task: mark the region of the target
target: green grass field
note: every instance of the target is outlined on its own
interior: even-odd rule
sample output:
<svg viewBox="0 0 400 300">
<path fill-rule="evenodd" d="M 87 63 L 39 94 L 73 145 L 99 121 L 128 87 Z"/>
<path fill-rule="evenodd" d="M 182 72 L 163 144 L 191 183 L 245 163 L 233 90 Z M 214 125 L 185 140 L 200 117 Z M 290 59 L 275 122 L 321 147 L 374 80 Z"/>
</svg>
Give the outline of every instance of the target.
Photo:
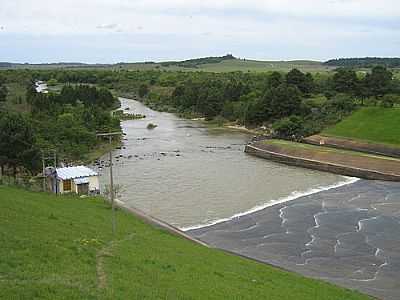
<svg viewBox="0 0 400 300">
<path fill-rule="evenodd" d="M 201 246 L 145 224 L 136 218 L 121 211 L 117 211 L 117 231 L 114 240 L 111 233 L 111 212 L 109 206 L 100 199 L 55 196 L 48 194 L 30 192 L 10 187 L 0 186 L 0 299 L 267 299 L 271 300 L 291 299 L 352 300 L 369 298 L 356 292 L 349 291 L 320 281 L 309 279 L 268 266 Z"/>
<path fill-rule="evenodd" d="M 395 145 L 400 145 L 400 108 L 365 107 L 359 110 L 333 127 L 328 128 L 321 133 L 325 135 L 357 139 L 369 142 L 380 143 Z"/>
</svg>

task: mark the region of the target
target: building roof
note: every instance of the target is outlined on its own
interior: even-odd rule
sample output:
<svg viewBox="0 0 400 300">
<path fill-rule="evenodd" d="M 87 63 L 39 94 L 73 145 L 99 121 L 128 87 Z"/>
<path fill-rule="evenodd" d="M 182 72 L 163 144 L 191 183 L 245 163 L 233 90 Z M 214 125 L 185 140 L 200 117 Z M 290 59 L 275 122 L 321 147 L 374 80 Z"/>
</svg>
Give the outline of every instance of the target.
<svg viewBox="0 0 400 300">
<path fill-rule="evenodd" d="M 79 178 L 84 177 L 96 176 L 99 174 L 98 173 L 84 166 L 78 166 L 74 167 L 70 167 L 58 168 L 56 169 L 57 177 L 63 180 Z"/>
<path fill-rule="evenodd" d="M 79 185 L 81 184 L 85 184 L 89 183 L 89 181 L 88 177 L 85 177 L 81 178 L 76 178 L 73 180 L 75 184 Z"/>
</svg>

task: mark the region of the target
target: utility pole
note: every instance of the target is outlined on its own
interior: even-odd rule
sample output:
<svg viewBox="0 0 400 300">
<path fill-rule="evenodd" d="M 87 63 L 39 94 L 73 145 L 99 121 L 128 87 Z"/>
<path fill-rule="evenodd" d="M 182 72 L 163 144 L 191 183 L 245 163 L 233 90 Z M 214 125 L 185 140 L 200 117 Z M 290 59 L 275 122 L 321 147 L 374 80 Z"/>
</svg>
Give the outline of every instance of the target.
<svg viewBox="0 0 400 300">
<path fill-rule="evenodd" d="M 43 177 L 42 182 L 42 187 L 44 193 L 46 190 L 46 184 L 45 167 L 45 161 L 44 152 L 42 152 L 42 179 Z"/>
<path fill-rule="evenodd" d="M 53 156 L 54 160 L 54 168 L 57 168 L 57 153 L 55 149 L 53 152 L 54 158 Z"/>
<path fill-rule="evenodd" d="M 45 193 L 46 189 L 46 176 L 45 172 L 46 166 L 46 161 L 49 160 L 53 160 L 54 162 L 54 168 L 57 168 L 57 154 L 56 150 L 47 150 L 47 151 L 47 153 L 44 151 L 46 151 L 46 150 L 41 150 L 42 156 L 42 177 L 43 179 L 42 184 L 42 188 Z M 53 152 L 53 156 L 50 156 L 49 152 Z M 45 156 L 45 153 L 48 155 L 49 156 Z"/>
<path fill-rule="evenodd" d="M 115 235 L 116 229 L 115 205 L 114 200 L 115 194 L 114 196 L 114 191 L 113 170 L 113 166 L 112 151 L 111 148 L 109 153 L 110 167 L 110 197 L 112 209 L 112 229 L 113 235 Z M 112 144 L 112 140 L 113 136 L 118 136 L 122 134 L 123 133 L 117 132 L 113 132 L 109 133 L 101 133 L 97 134 L 97 136 L 102 137 L 108 137 L 110 145 Z"/>
</svg>

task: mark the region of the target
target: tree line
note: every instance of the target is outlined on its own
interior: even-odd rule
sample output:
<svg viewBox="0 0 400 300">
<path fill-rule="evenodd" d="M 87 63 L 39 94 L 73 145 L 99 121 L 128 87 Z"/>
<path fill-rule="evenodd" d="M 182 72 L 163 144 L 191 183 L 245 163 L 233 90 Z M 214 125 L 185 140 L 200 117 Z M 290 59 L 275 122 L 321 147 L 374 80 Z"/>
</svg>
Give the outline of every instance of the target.
<svg viewBox="0 0 400 300">
<path fill-rule="evenodd" d="M 348 58 L 332 59 L 325 62 L 324 64 L 330 66 L 342 67 L 359 68 L 370 68 L 375 66 L 380 65 L 392 68 L 400 67 L 400 58 L 389 58 L 369 57 L 363 58 Z"/>
<path fill-rule="evenodd" d="M 60 158 L 67 161 L 84 159 L 90 150 L 95 148 L 98 144 L 96 132 L 100 131 L 119 130 L 119 119 L 113 118 L 110 112 L 116 105 L 116 100 L 109 90 L 85 85 L 71 86 L 66 84 L 59 93 L 38 93 L 32 83 L 27 86 L 25 100 L 29 106 L 29 111 L 22 113 L 5 110 L 0 111 L 0 164 L 2 171 L 6 168 L 16 173 L 18 168 L 33 173 L 39 171 L 41 166 L 41 151 L 55 150 Z"/>
</svg>

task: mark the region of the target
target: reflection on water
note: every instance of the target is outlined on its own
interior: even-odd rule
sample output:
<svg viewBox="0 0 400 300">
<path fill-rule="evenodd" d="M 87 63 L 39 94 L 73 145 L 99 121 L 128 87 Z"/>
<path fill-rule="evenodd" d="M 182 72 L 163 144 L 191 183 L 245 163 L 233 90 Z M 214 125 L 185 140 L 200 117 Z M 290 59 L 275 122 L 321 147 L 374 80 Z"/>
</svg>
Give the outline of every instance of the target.
<svg viewBox="0 0 400 300">
<path fill-rule="evenodd" d="M 124 186 L 124 190 L 121 200 L 150 214 L 179 227 L 185 227 L 208 223 L 234 215 L 288 196 L 295 192 L 302 192 L 335 184 L 345 179 L 340 176 L 277 164 L 245 154 L 243 150 L 250 136 L 242 133 L 219 130 L 209 130 L 203 126 L 199 122 L 181 119 L 172 114 L 155 112 L 136 101 L 121 98 L 122 108 L 129 108 L 130 113 L 146 114 L 147 119 L 123 121 L 122 125 L 126 138 L 123 149 L 114 151 L 114 157 L 119 157 L 115 162 L 115 182 Z M 108 168 L 100 171 L 102 184 L 107 182 Z M 149 122 L 159 125 L 156 129 L 150 130 L 146 128 Z"/>
</svg>

